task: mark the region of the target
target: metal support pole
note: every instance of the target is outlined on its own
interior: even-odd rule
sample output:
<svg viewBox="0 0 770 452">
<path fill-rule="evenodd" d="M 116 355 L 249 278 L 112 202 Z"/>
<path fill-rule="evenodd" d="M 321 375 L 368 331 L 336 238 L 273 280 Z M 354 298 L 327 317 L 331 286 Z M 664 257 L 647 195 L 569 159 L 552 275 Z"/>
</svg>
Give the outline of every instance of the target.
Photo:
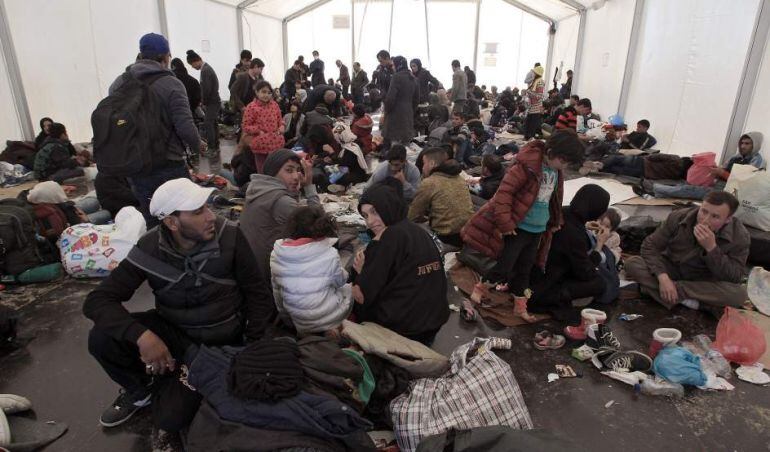
<svg viewBox="0 0 770 452">
<path fill-rule="evenodd" d="M 474 50 L 473 71 L 475 72 L 477 71 L 478 57 L 479 35 L 480 28 L 480 24 L 481 0 L 476 0 L 476 12 L 475 29 Z"/>
<path fill-rule="evenodd" d="M 578 84 L 581 73 L 581 67 L 583 48 L 586 25 L 587 17 L 587 13 L 585 9 L 579 10 L 579 25 L 576 49 L 575 61 L 573 69 L 572 93 L 578 92 L 579 87 Z"/>
<path fill-rule="evenodd" d="M 722 163 L 735 152 L 739 138 L 743 134 L 752 100 L 754 91 L 757 86 L 757 79 L 761 67 L 764 50 L 770 31 L 770 0 L 762 0 L 759 5 L 749 48 L 731 117 L 726 138 L 723 147 L 721 158 Z"/>
<path fill-rule="evenodd" d="M 243 50 L 245 46 L 244 47 L 243 26 L 243 10 L 237 6 L 236 11 L 236 23 L 237 35 L 239 50 Z"/>
<path fill-rule="evenodd" d="M 166 11 L 165 0 L 158 0 L 157 5 L 158 5 L 159 19 L 160 24 L 161 34 L 166 37 L 167 41 L 169 38 L 169 32 L 168 21 Z"/>
<path fill-rule="evenodd" d="M 34 140 L 35 136 L 32 122 L 23 84 L 21 78 L 21 74 L 12 38 L 7 12 L 5 5 L 4 0 L 0 0 L 0 41 L 2 44 L 2 51 L 6 63 L 10 86 L 18 122 L 25 140 Z"/>
<path fill-rule="evenodd" d="M 430 50 L 429 27 L 427 0 L 423 0 L 424 6 L 425 21 L 426 43 L 427 55 L 428 59 L 427 64 L 428 62 L 428 67 L 432 67 L 431 54 Z"/>
<path fill-rule="evenodd" d="M 289 64 L 288 47 L 288 21 L 283 19 L 282 24 L 282 41 L 283 49 L 284 65 L 287 68 L 293 66 Z"/>
<path fill-rule="evenodd" d="M 351 61 L 349 67 L 352 72 L 352 64 L 356 61 L 355 50 L 355 0 L 351 0 L 351 12 L 350 16 L 351 20 Z"/>
<path fill-rule="evenodd" d="M 388 39 L 388 52 L 392 51 L 391 50 L 392 36 L 393 23 L 394 9 L 395 0 L 391 0 L 390 21 Z"/>
<path fill-rule="evenodd" d="M 553 52 L 555 36 L 556 31 L 555 24 L 549 22 L 548 35 L 549 33 L 547 56 L 545 70 L 546 77 L 553 79 L 553 75 L 549 75 L 554 73 L 552 65 L 553 61 Z M 546 91 L 548 91 L 547 86 L 546 82 Z"/>
<path fill-rule="evenodd" d="M 633 76 L 634 65 L 639 41 L 639 34 L 641 29 L 644 9 L 645 4 L 645 0 L 636 0 L 632 25 L 630 34 L 630 38 L 624 71 L 623 79 L 618 104 L 617 113 L 625 117 L 628 100 L 628 96 Z"/>
</svg>

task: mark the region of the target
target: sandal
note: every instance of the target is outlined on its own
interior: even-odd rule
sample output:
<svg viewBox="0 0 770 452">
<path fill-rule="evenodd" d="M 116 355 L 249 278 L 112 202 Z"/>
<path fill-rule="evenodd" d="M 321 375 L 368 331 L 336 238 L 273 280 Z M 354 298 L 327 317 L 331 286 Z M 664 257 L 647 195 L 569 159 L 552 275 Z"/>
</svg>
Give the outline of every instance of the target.
<svg viewBox="0 0 770 452">
<path fill-rule="evenodd" d="M 548 331 L 544 330 L 537 333 L 534 338 L 533 343 L 536 349 L 541 350 L 558 349 L 564 346 L 566 340 L 564 336 L 556 334 L 554 334 Z"/>
</svg>

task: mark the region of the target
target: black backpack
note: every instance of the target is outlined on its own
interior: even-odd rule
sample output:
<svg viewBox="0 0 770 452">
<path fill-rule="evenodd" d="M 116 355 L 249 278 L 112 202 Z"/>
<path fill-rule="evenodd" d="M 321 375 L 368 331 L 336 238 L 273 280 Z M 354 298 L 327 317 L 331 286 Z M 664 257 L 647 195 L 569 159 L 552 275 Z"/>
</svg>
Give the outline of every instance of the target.
<svg viewBox="0 0 770 452">
<path fill-rule="evenodd" d="M 93 130 L 94 156 L 99 171 L 111 176 L 127 177 L 150 173 L 154 167 L 162 166 L 166 162 L 167 142 L 171 129 L 168 124 L 159 99 L 150 89 L 151 85 L 161 77 L 173 75 L 169 72 L 158 73 L 141 81 L 126 70 L 122 85 L 99 103 L 92 115 L 91 120 Z"/>
<path fill-rule="evenodd" d="M 21 200 L 9 198 L 0 200 L 0 274 L 7 275 L 17 275 L 29 269 L 42 264 L 43 260 L 38 250 L 38 245 L 36 237 L 35 216 L 28 204 Z"/>
</svg>

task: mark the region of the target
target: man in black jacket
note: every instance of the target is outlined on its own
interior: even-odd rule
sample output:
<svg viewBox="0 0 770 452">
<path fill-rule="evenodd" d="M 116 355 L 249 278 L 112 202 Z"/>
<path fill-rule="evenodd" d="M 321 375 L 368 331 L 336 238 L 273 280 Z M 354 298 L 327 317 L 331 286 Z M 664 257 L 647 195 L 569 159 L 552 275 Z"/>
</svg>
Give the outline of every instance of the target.
<svg viewBox="0 0 770 452">
<path fill-rule="evenodd" d="M 318 51 L 313 51 L 312 55 L 314 59 L 309 65 L 309 69 L 311 76 L 311 84 L 314 88 L 318 85 L 326 83 L 326 79 L 324 74 L 325 66 L 323 60 L 320 59 Z"/>
<path fill-rule="evenodd" d="M 205 110 L 204 124 L 205 136 L 207 144 L 207 150 L 201 154 L 208 159 L 209 165 L 209 173 L 218 174 L 221 169 L 221 159 L 219 147 L 219 139 L 218 118 L 221 107 L 221 99 L 219 93 L 219 83 L 218 78 L 214 70 L 208 63 L 204 62 L 198 54 L 192 50 L 187 50 L 187 62 L 195 69 L 201 72 L 200 78 L 201 88 L 201 102 Z"/>
<path fill-rule="evenodd" d="M 256 261 L 247 241 L 237 226 L 215 215 L 206 205 L 212 189 L 201 188 L 188 179 L 175 179 L 165 183 L 157 189 L 150 203 L 150 212 L 161 220 L 161 224 L 143 236 L 129 254 L 96 289 L 87 296 L 83 309 L 85 315 L 95 323 L 89 335 L 89 350 L 110 377 L 123 388 L 118 398 L 101 416 L 100 423 L 107 428 L 123 424 L 139 409 L 153 403 L 154 424 L 165 431 L 174 432 L 189 424 L 197 411 L 200 395 L 184 387 L 179 378 L 194 357 L 198 345 L 238 345 L 259 339 L 274 316 L 275 307 L 267 284 L 258 273 Z M 123 305 L 146 280 L 155 295 L 155 309 L 145 312 L 129 313 Z"/>
</svg>

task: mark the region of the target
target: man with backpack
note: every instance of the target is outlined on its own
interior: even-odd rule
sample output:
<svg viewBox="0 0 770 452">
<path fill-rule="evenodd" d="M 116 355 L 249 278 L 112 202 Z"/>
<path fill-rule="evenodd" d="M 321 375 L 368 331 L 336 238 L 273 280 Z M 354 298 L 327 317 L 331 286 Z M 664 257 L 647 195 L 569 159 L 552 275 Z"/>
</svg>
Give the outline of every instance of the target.
<svg viewBox="0 0 770 452">
<path fill-rule="evenodd" d="M 170 53 L 168 41 L 161 35 L 150 33 L 140 39 L 141 58 L 110 85 L 109 96 L 100 103 L 92 116 L 92 124 L 94 131 L 94 155 L 99 171 L 109 175 L 128 178 L 149 228 L 158 224 L 158 220 L 149 215 L 149 202 L 155 190 L 166 181 L 182 177 L 189 178 L 189 173 L 185 163 L 185 145 L 193 152 L 206 150 L 193 120 L 184 84 L 169 71 Z"/>
</svg>

